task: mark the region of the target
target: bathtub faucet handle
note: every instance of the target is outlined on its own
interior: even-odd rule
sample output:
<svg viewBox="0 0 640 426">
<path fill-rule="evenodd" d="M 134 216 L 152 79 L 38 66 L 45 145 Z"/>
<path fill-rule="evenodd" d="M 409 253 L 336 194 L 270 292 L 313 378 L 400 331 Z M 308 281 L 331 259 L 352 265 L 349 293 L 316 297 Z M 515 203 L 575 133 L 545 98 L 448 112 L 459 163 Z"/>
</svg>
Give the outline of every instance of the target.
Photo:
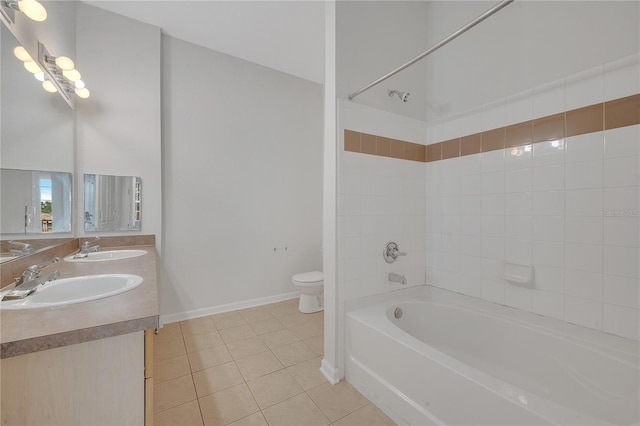
<svg viewBox="0 0 640 426">
<path fill-rule="evenodd" d="M 387 263 L 393 263 L 400 256 L 405 256 L 408 254 L 405 252 L 399 252 L 398 245 L 394 242 L 388 242 L 385 247 L 383 251 L 383 257 Z"/>
</svg>

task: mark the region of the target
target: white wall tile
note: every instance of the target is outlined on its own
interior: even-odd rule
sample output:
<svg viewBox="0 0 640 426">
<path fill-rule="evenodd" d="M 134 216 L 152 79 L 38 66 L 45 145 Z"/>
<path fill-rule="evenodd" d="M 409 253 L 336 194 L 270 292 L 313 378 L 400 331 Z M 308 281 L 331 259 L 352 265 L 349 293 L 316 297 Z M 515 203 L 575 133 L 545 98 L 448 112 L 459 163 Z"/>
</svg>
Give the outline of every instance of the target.
<svg viewBox="0 0 640 426">
<path fill-rule="evenodd" d="M 559 242 L 537 241 L 532 242 L 533 250 L 533 254 L 532 261 L 534 265 L 540 265 L 558 267 L 564 267 L 565 261 L 565 252 L 564 243 Z"/>
<path fill-rule="evenodd" d="M 566 208 L 566 216 L 603 216 L 603 189 L 596 188 L 594 189 L 586 189 L 568 190 L 565 192 Z"/>
<path fill-rule="evenodd" d="M 460 195 L 473 195 L 482 193 L 482 175 L 479 173 L 475 174 L 471 174 L 463 175 L 460 178 Z"/>
<path fill-rule="evenodd" d="M 565 139 L 565 159 L 566 163 L 572 163 L 576 162 L 600 160 L 604 157 L 604 132 L 595 132 L 587 134 L 570 137 Z"/>
<path fill-rule="evenodd" d="M 498 279 L 483 278 L 481 284 L 482 284 L 481 295 L 482 299 L 496 303 L 500 304 L 504 304 L 505 296 L 505 286 L 504 282 Z"/>
<path fill-rule="evenodd" d="M 505 192 L 505 171 L 498 171 L 496 172 L 481 173 L 481 194 L 499 194 Z"/>
<path fill-rule="evenodd" d="M 637 212 L 640 208 L 640 187 L 624 187 L 622 188 L 605 188 L 604 191 L 603 213 L 605 217 L 612 217 L 627 216 L 631 217 L 638 216 Z"/>
<path fill-rule="evenodd" d="M 518 216 L 525 215 L 531 215 L 533 210 L 533 192 L 514 192 L 505 194 L 505 216 L 514 215 Z"/>
<path fill-rule="evenodd" d="M 608 158 L 604 160 L 604 187 L 613 187 L 636 186 L 640 185 L 640 157 L 619 157 L 617 158 Z"/>
<path fill-rule="evenodd" d="M 603 102 L 604 98 L 604 66 L 601 65 L 569 77 L 565 80 L 565 102 L 567 110 L 575 109 Z"/>
<path fill-rule="evenodd" d="M 533 303 L 534 293 L 532 289 L 511 284 L 507 283 L 505 287 L 505 305 L 513 307 L 519 309 L 527 311 L 531 311 L 533 308 Z"/>
<path fill-rule="evenodd" d="M 565 298 L 565 320 L 572 323 L 595 329 L 602 329 L 602 321 L 603 311 L 602 304 L 598 302 L 586 299 L 582 299 L 567 295 Z"/>
<path fill-rule="evenodd" d="M 480 257 L 482 253 L 482 243 L 481 245 L 482 237 L 479 235 L 468 235 L 462 234 L 460 240 L 460 247 L 461 255 L 465 255 L 469 256 Z"/>
<path fill-rule="evenodd" d="M 339 239 L 339 248 L 338 246 L 339 259 L 344 259 L 359 258 L 361 253 L 360 250 L 361 241 L 359 237 L 344 237 Z"/>
<path fill-rule="evenodd" d="M 640 217 L 604 217 L 604 245 L 631 247 L 640 247 Z"/>
<path fill-rule="evenodd" d="M 498 150 L 494 151 L 485 152 L 481 153 L 482 165 L 482 173 L 501 171 L 505 169 L 505 154 L 504 150 Z"/>
<path fill-rule="evenodd" d="M 501 237 L 484 236 L 484 234 L 481 238 L 481 251 L 483 259 L 493 259 L 501 262 L 504 258 L 505 250 L 505 239 Z M 497 276 L 497 274 L 492 274 L 491 277 Z"/>
<path fill-rule="evenodd" d="M 534 290 L 533 301 L 533 307 L 532 309 L 535 313 L 553 318 L 560 319 L 560 320 L 564 319 L 564 295 L 562 294 L 551 293 L 543 291 Z"/>
<path fill-rule="evenodd" d="M 640 280 L 636 278 L 623 277 L 612 275 L 604 275 L 604 302 L 629 307 L 636 309 L 640 308 Z"/>
<path fill-rule="evenodd" d="M 603 301 L 603 274 L 571 269 L 565 269 L 565 290 L 566 294 L 577 297 L 598 301 Z"/>
<path fill-rule="evenodd" d="M 545 191 L 543 192 L 533 192 L 533 209 L 534 215 L 565 215 L 565 195 L 564 191 Z"/>
<path fill-rule="evenodd" d="M 505 209 L 505 194 L 503 193 L 501 194 L 487 194 L 481 196 L 482 209 L 481 211 L 482 215 L 504 215 Z"/>
<path fill-rule="evenodd" d="M 460 212 L 462 216 L 471 216 L 480 215 L 482 211 L 482 195 L 463 195 L 460 197 L 461 207 L 461 212 Z"/>
<path fill-rule="evenodd" d="M 472 155 L 467 155 L 459 158 L 460 174 L 462 176 L 470 174 L 474 174 L 482 172 L 482 159 L 481 154 L 474 154 Z"/>
<path fill-rule="evenodd" d="M 605 64 L 604 87 L 604 91 L 605 101 L 611 100 L 635 94 L 640 92 L 640 81 L 637 76 L 640 75 L 640 54 L 635 54 L 628 57 Z"/>
<path fill-rule="evenodd" d="M 505 171 L 505 192 L 509 193 L 531 191 L 533 190 L 533 171 L 532 167 L 527 169 L 509 170 Z"/>
<path fill-rule="evenodd" d="M 637 156 L 640 155 L 640 125 L 633 125 L 610 130 L 606 130 L 604 134 L 605 140 L 605 158 Z"/>
<path fill-rule="evenodd" d="M 535 264 L 535 287 L 539 290 L 547 292 L 558 293 L 564 294 L 565 282 L 565 272 L 564 267 L 557 267 Z"/>
<path fill-rule="evenodd" d="M 532 238 L 533 226 L 533 216 L 517 216 L 509 215 L 505 217 L 505 237 L 509 238 L 531 240 Z"/>
<path fill-rule="evenodd" d="M 564 152 L 565 148 L 564 139 L 557 141 L 549 141 L 533 144 L 533 161 L 534 167 L 538 167 L 545 166 L 563 164 L 564 162 Z"/>
<path fill-rule="evenodd" d="M 533 145 L 527 145 L 518 147 L 505 150 L 505 170 L 511 170 L 529 168 L 533 167 Z"/>
<path fill-rule="evenodd" d="M 615 334 L 632 339 L 639 340 L 640 338 L 640 316 L 638 310 L 614 305 L 605 304 L 604 309 L 603 330 L 607 332 Z"/>
<path fill-rule="evenodd" d="M 602 245 L 603 239 L 603 217 L 591 217 L 587 216 L 581 217 L 566 216 L 565 225 L 565 241 L 569 243 L 577 243 Z"/>
<path fill-rule="evenodd" d="M 637 248 L 626 247 L 604 246 L 604 274 L 623 276 L 633 278 L 639 278 L 640 274 L 639 270 L 640 250 Z"/>
<path fill-rule="evenodd" d="M 482 294 L 482 286 L 476 275 L 468 275 L 462 274 L 461 277 L 460 288 L 460 292 L 467 295 L 472 297 L 481 298 Z"/>
<path fill-rule="evenodd" d="M 505 260 L 509 262 L 524 264 L 531 264 L 532 256 L 532 241 L 529 239 L 513 239 L 509 238 L 505 240 Z"/>
<path fill-rule="evenodd" d="M 341 194 L 338 198 L 338 216 L 342 216 L 359 215 L 361 211 L 360 209 L 361 205 L 360 195 L 351 195 Z"/>
<path fill-rule="evenodd" d="M 533 177 L 533 187 L 534 191 L 554 191 L 563 190 L 565 185 L 565 166 L 562 164 L 558 165 L 554 165 L 534 168 Z"/>
<path fill-rule="evenodd" d="M 577 163 L 569 163 L 565 165 L 566 181 L 565 186 L 567 190 L 574 189 L 599 188 L 602 187 L 603 179 L 603 164 L 601 160 L 597 161 L 589 161 Z"/>
<path fill-rule="evenodd" d="M 533 216 L 533 239 L 536 240 L 543 241 L 562 242 L 564 241 L 565 227 L 565 216 L 548 216 Z"/>
<path fill-rule="evenodd" d="M 602 273 L 603 269 L 603 249 L 602 245 L 566 243 L 565 246 L 565 265 L 567 269 L 573 269 L 597 273 Z"/>
<path fill-rule="evenodd" d="M 481 228 L 482 236 L 485 237 L 498 237 L 503 238 L 505 233 L 505 215 L 493 215 L 491 216 L 482 216 Z"/>
</svg>

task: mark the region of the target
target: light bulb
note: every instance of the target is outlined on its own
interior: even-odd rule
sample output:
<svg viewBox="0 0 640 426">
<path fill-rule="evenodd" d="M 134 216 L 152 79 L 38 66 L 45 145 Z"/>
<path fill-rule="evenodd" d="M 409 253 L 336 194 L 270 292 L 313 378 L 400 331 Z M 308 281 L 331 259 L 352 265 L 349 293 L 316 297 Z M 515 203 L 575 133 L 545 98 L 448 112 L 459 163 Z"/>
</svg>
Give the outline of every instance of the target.
<svg viewBox="0 0 640 426">
<path fill-rule="evenodd" d="M 43 82 L 45 81 L 44 77 L 44 73 L 42 72 L 38 73 L 35 73 L 34 76 L 37 80 Z"/>
<path fill-rule="evenodd" d="M 38 1 L 34 0 L 19 0 L 18 5 L 19 10 L 32 20 L 39 22 L 46 20 L 47 16 L 47 12 L 45 8 Z"/>
<path fill-rule="evenodd" d="M 60 56 L 55 59 L 55 64 L 61 69 L 66 71 L 70 71 L 74 69 L 75 65 L 73 61 L 69 58 L 65 56 Z"/>
<path fill-rule="evenodd" d="M 57 92 L 57 88 L 55 86 L 51 81 L 47 80 L 42 83 L 42 87 L 48 92 L 53 93 Z"/>
<path fill-rule="evenodd" d="M 73 70 L 63 70 L 62 74 L 65 77 L 69 80 L 74 82 L 81 79 L 81 74 L 75 69 L 71 69 Z"/>
<path fill-rule="evenodd" d="M 79 88 L 75 90 L 75 94 L 79 97 L 84 99 L 89 98 L 90 94 L 90 91 L 86 88 Z"/>
<path fill-rule="evenodd" d="M 16 46 L 13 51 L 16 58 L 23 62 L 33 62 L 33 60 L 29 54 L 23 46 Z"/>
<path fill-rule="evenodd" d="M 76 82 L 75 80 L 75 86 L 77 89 L 81 89 L 85 87 L 85 83 L 81 80 L 77 80 Z"/>
<path fill-rule="evenodd" d="M 30 72 L 34 74 L 43 72 L 41 68 L 39 67 L 37 63 L 33 61 L 28 61 L 30 62 L 24 62 L 24 67 Z"/>
</svg>

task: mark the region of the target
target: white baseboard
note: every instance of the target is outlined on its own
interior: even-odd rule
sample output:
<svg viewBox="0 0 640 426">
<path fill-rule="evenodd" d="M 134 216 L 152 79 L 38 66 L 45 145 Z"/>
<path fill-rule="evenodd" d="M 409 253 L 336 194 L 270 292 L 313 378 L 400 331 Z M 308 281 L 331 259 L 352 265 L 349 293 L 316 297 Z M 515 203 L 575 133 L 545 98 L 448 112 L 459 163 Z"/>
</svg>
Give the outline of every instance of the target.
<svg viewBox="0 0 640 426">
<path fill-rule="evenodd" d="M 299 297 L 299 292 L 291 292 L 272 296 L 253 299 L 205 308 L 201 309 L 177 313 L 165 315 L 160 315 L 160 325 L 186 320 L 193 319 L 205 316 L 242 309 L 254 307 L 279 302 Z"/>
<path fill-rule="evenodd" d="M 341 380 L 340 374 L 338 369 L 331 365 L 324 358 L 321 363 L 320 371 L 327 380 L 333 385 L 338 384 Z"/>
</svg>

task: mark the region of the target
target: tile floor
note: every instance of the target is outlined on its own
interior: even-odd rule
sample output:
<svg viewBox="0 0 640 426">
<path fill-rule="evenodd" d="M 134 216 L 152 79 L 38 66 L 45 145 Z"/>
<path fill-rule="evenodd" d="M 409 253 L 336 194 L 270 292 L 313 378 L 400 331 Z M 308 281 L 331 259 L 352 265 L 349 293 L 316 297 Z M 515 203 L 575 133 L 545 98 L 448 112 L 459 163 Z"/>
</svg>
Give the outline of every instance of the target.
<svg viewBox="0 0 640 426">
<path fill-rule="evenodd" d="M 297 311 L 298 299 L 165 325 L 155 337 L 154 350 L 154 424 L 159 425 L 290 425 L 294 426 L 333 425 L 340 426 L 353 425 L 374 426 L 396 424 L 345 381 L 335 386 L 330 385 L 319 371 L 323 350 L 323 312 L 305 315 Z"/>
</svg>

